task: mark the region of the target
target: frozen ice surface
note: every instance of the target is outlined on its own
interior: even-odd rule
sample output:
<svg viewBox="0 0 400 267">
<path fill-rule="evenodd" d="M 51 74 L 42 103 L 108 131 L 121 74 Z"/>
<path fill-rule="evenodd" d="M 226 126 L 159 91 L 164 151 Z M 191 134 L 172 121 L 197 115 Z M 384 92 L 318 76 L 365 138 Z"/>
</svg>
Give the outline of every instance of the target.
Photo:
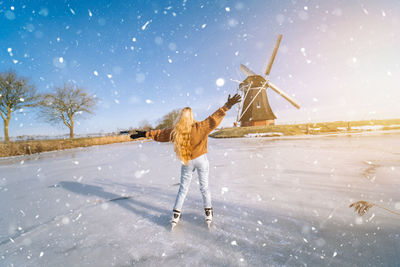
<svg viewBox="0 0 400 267">
<path fill-rule="evenodd" d="M 210 182 L 215 216 L 214 225 L 209 232 L 204 222 L 202 203 L 196 173 L 184 205 L 181 224 L 171 233 L 168 226 L 172 208 L 178 188 L 180 164 L 174 157 L 172 144 L 142 141 L 69 150 L 0 160 L 0 266 L 154 266 L 167 265 L 186 266 L 190 265 L 229 266 L 397 266 L 400 261 L 400 217 L 374 207 L 361 219 L 347 206 L 357 200 L 366 200 L 399 211 L 400 159 L 400 139 L 398 134 L 371 136 L 345 136 L 272 140 L 267 138 L 209 139 Z"/>
</svg>

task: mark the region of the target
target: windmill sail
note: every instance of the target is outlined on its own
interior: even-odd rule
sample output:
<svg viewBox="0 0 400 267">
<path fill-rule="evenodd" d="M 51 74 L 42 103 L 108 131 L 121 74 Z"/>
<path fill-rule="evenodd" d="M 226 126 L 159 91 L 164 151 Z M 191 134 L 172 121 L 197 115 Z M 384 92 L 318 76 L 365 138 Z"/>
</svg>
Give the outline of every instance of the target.
<svg viewBox="0 0 400 267">
<path fill-rule="evenodd" d="M 279 36 L 276 44 L 271 57 L 265 73 L 266 77 L 267 76 L 269 75 L 274 61 L 280 45 L 280 43 L 282 39 L 283 35 L 281 33 Z"/>
<path fill-rule="evenodd" d="M 240 66 L 241 71 L 247 76 L 250 76 L 257 75 L 257 74 L 244 65 L 242 63 Z"/>
<path fill-rule="evenodd" d="M 295 99 L 290 96 L 284 92 L 275 85 L 270 82 L 268 82 L 269 87 L 272 89 L 288 101 L 294 106 L 298 109 L 300 109 L 300 106 Z"/>
</svg>

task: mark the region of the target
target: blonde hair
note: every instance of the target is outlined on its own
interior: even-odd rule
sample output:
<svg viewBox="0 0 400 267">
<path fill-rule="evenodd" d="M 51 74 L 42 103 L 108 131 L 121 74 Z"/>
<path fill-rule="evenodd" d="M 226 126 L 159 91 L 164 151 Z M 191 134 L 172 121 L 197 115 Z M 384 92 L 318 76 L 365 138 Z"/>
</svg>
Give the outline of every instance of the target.
<svg viewBox="0 0 400 267">
<path fill-rule="evenodd" d="M 181 112 L 175 121 L 173 129 L 171 133 L 171 138 L 174 144 L 174 150 L 179 159 L 183 162 L 184 165 L 187 165 L 189 160 L 191 159 L 191 143 L 190 145 L 191 130 L 192 126 L 195 121 L 193 115 L 193 113 L 190 107 L 184 107 Z"/>
</svg>

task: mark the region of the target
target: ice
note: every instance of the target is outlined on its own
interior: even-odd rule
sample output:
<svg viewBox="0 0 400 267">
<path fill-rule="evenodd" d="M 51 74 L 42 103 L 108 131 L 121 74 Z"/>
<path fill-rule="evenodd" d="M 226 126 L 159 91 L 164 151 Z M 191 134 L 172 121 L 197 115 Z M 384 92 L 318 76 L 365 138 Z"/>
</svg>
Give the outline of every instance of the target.
<svg viewBox="0 0 400 267">
<path fill-rule="evenodd" d="M 135 176 L 136 178 L 140 178 L 144 176 L 144 175 L 149 173 L 150 172 L 149 168 L 148 170 L 139 170 L 135 172 Z"/>
<path fill-rule="evenodd" d="M 208 155 L 210 166 L 209 187 L 212 193 L 215 225 L 209 230 L 205 224 L 201 197 L 195 172 L 184 206 L 181 224 L 171 233 L 168 228 L 172 209 L 179 186 L 171 177 L 180 177 L 180 164 L 170 156 L 174 154 L 172 144 L 141 141 L 66 150 L 22 157 L 4 158 L 0 160 L 1 189 L 0 204 L 0 266 L 65 266 L 66 262 L 70 265 L 103 266 L 145 266 L 168 265 L 186 266 L 205 261 L 214 266 L 263 266 L 267 263 L 272 266 L 397 266 L 399 253 L 398 216 L 374 207 L 360 219 L 348 206 L 354 201 L 367 200 L 398 211 L 400 207 L 398 171 L 400 159 L 400 140 L 396 134 L 347 137 L 281 138 L 272 140 L 268 138 L 209 139 Z M 374 183 L 364 177 L 367 171 L 377 177 Z M 140 179 L 135 176 L 136 172 L 143 173 Z M 123 200 L 120 196 L 132 196 Z M 44 178 L 38 180 L 37 174 Z"/>
</svg>

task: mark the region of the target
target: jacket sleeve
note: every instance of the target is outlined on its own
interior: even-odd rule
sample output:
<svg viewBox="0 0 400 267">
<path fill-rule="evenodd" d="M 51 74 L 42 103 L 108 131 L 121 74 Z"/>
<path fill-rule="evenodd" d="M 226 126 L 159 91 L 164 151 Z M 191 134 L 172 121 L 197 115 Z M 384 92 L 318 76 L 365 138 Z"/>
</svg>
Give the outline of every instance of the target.
<svg viewBox="0 0 400 267">
<path fill-rule="evenodd" d="M 230 109 L 229 108 L 225 106 L 224 106 L 220 108 L 207 118 L 199 123 L 199 125 L 203 130 L 204 132 L 208 134 L 217 127 L 221 123 L 223 119 L 226 114 L 226 111 Z"/>
<path fill-rule="evenodd" d="M 171 136 L 172 128 L 166 128 L 168 129 L 163 129 L 147 131 L 146 133 L 146 137 L 149 137 L 156 141 L 161 142 L 170 142 L 171 140 Z"/>
</svg>

